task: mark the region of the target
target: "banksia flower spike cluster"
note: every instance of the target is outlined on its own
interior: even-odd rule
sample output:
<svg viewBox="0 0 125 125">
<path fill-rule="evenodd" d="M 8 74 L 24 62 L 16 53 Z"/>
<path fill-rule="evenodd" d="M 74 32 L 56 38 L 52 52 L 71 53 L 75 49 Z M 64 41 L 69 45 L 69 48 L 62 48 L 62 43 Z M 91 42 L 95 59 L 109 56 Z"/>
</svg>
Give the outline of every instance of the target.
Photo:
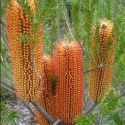
<svg viewBox="0 0 125 125">
<path fill-rule="evenodd" d="M 74 123 L 74 118 L 75 120 L 76 116 L 81 115 L 83 110 L 83 105 L 84 97 L 83 99 L 84 90 L 83 71 L 83 53 L 81 45 L 78 42 L 74 41 L 63 40 L 59 42 L 58 42 L 56 46 L 55 47 L 54 57 L 54 61 L 56 80 L 56 112 L 57 118 L 59 118 L 63 120 L 67 125 L 70 125 Z"/>
<path fill-rule="evenodd" d="M 42 34 L 42 30 L 40 29 L 36 31 L 32 28 L 32 23 L 30 20 L 29 15 L 25 12 L 24 11 L 22 6 L 15 0 L 11 0 L 11 2 L 7 9 L 6 13 L 6 17 L 7 33 L 9 49 L 11 56 L 12 69 L 13 73 L 14 84 L 17 95 L 21 100 L 34 101 L 40 93 L 40 86 L 41 82 L 39 78 L 38 77 L 38 73 L 41 77 L 43 73 L 43 65 L 42 61 L 43 57 L 43 49 Z M 30 9 L 32 15 L 35 11 L 35 7 L 34 0 L 30 0 L 29 3 Z M 25 38 L 22 42 L 21 40 L 21 36 L 25 36 Z M 37 74 L 36 72 L 35 70 L 37 70 Z"/>
<path fill-rule="evenodd" d="M 39 96 L 38 100 L 37 100 L 42 107 L 52 116 L 55 118 L 56 117 L 55 114 L 55 97 L 52 92 L 52 79 L 54 75 L 53 59 L 50 55 L 46 55 L 45 53 L 44 58 L 44 72 L 45 76 L 44 76 L 42 84 L 44 86 L 42 87 L 43 89 L 41 93 L 41 96 Z M 35 109 L 35 113 L 37 122 L 41 125 L 51 125 L 51 123 L 44 118 L 37 109 Z"/>
<path fill-rule="evenodd" d="M 101 66 L 95 70 L 90 72 L 89 75 L 89 90 L 90 96 L 93 100 L 98 101 L 101 96 L 106 88 L 109 87 L 110 83 L 112 82 L 113 66 L 112 66 L 114 59 L 114 49 L 115 41 L 113 35 L 113 23 L 109 20 L 103 19 L 105 20 L 101 20 L 101 25 L 100 23 L 99 31 L 97 31 L 97 26 L 93 27 L 93 38 L 92 43 L 90 49 L 91 49 L 91 53 L 93 58 L 94 59 L 90 61 L 90 69 L 92 69 L 98 66 Z"/>
</svg>

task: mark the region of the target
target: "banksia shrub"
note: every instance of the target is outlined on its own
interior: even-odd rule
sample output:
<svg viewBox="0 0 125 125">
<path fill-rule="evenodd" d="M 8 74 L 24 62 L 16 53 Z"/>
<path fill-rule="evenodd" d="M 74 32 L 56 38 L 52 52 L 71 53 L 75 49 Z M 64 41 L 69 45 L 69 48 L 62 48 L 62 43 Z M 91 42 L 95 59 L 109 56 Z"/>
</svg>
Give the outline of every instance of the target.
<svg viewBox="0 0 125 125">
<path fill-rule="evenodd" d="M 63 120 L 67 125 L 70 125 L 74 123 L 74 118 L 75 120 L 76 116 L 81 115 L 83 110 L 83 105 L 84 97 L 83 99 L 84 94 L 84 90 L 83 71 L 83 53 L 81 45 L 78 42 L 74 41 L 63 40 L 59 42 L 58 42 L 56 46 L 55 45 L 54 59 L 54 63 L 56 79 L 56 112 L 57 118 L 59 118 Z"/>
<path fill-rule="evenodd" d="M 10 4 L 7 9 L 6 14 L 6 19 L 7 33 L 9 49 L 11 57 L 12 69 L 13 73 L 13 77 L 15 89 L 18 97 L 22 100 L 32 101 L 35 100 L 40 92 L 40 88 L 41 81 L 37 75 L 42 76 L 43 72 L 43 65 L 42 61 L 43 57 L 43 49 L 42 34 L 42 30 L 40 29 L 36 30 L 32 27 L 32 23 L 34 23 L 30 21 L 29 15 L 25 12 L 24 11 L 22 7 L 16 0 L 12 0 Z M 30 2 L 31 14 L 34 9 L 35 5 L 33 5 L 34 1 L 32 0 Z"/>
<path fill-rule="evenodd" d="M 42 107 L 52 116 L 55 117 L 55 96 L 52 92 L 52 85 L 53 87 L 52 83 L 53 85 L 52 79 L 54 76 L 53 58 L 49 55 L 44 55 L 44 76 L 42 84 L 44 86 L 42 87 L 43 89 L 41 93 L 41 96 L 39 96 L 38 100 L 37 100 Z M 44 118 L 39 111 L 35 108 L 36 121 L 41 125 L 50 125 L 51 123 Z"/>
<path fill-rule="evenodd" d="M 92 60 L 90 62 L 90 69 L 92 69 L 98 66 L 101 66 L 95 70 L 91 71 L 89 74 L 89 90 L 90 96 L 93 100 L 98 101 L 101 96 L 106 88 L 109 87 L 109 86 L 112 81 L 113 69 L 113 64 L 112 66 L 114 59 L 114 49 L 115 41 L 113 35 L 113 27 L 114 27 L 112 22 L 108 20 L 101 20 L 101 22 L 100 27 L 96 26 L 93 27 L 93 36 L 92 43 L 90 47 L 91 52 L 92 56 Z"/>
</svg>

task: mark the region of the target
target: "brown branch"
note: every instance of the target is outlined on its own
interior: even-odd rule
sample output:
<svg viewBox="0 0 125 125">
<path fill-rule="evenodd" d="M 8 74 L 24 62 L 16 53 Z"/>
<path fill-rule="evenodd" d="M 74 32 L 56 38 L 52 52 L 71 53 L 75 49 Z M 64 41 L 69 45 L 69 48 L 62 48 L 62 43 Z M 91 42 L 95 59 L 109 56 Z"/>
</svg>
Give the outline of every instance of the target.
<svg viewBox="0 0 125 125">
<path fill-rule="evenodd" d="M 95 70 L 101 67 L 100 66 L 100 65 L 94 68 L 83 72 L 86 73 L 87 73 Z"/>
<path fill-rule="evenodd" d="M 28 103 L 24 101 L 25 102 L 22 102 L 26 108 L 30 111 L 33 116 L 35 117 L 35 115 L 31 108 L 29 107 Z"/>
<path fill-rule="evenodd" d="M 36 101 L 32 102 L 32 104 L 36 107 L 39 112 L 40 110 L 40 112 L 47 120 L 53 124 L 57 125 L 64 125 L 64 124 L 60 122 L 56 124 L 55 124 L 56 122 L 56 120 L 50 115 L 46 112 L 44 108 L 42 108 L 40 104 Z"/>
<path fill-rule="evenodd" d="M 83 114 L 83 115 L 87 115 L 92 111 L 95 106 L 96 108 L 97 103 L 95 101 Z"/>
<path fill-rule="evenodd" d="M 96 107 L 97 103 L 95 102 L 82 114 L 84 115 L 88 115 L 93 109 L 94 108 Z M 125 96 L 125 92 L 123 92 L 118 98 L 118 99 L 124 96 Z"/>
<path fill-rule="evenodd" d="M 32 65 L 37 76 L 38 76 L 39 80 L 41 80 L 41 77 L 37 71 L 34 61 L 34 53 L 35 45 L 32 45 Z"/>
<path fill-rule="evenodd" d="M 9 88 L 2 84 L 0 84 L 1 86 L 2 87 L 7 90 L 15 94 L 15 91 L 10 88 Z"/>
<path fill-rule="evenodd" d="M 0 79 L 0 82 L 7 86 L 13 90 L 14 90 L 14 89 L 10 82 L 6 81 L 2 79 Z"/>
<path fill-rule="evenodd" d="M 122 95 L 121 93 L 121 95 L 117 98 L 120 98 L 124 96 L 125 96 L 125 90 Z"/>
<path fill-rule="evenodd" d="M 39 80 L 39 83 L 38 88 L 40 86 L 42 79 L 37 70 L 34 62 L 34 53 L 35 45 L 32 45 L 32 66 Z"/>
<path fill-rule="evenodd" d="M 86 71 L 83 72 L 86 73 L 87 73 L 95 70 L 99 68 L 104 68 L 115 64 L 113 63 L 114 64 L 105 65 L 101 64 L 94 68 Z"/>
</svg>

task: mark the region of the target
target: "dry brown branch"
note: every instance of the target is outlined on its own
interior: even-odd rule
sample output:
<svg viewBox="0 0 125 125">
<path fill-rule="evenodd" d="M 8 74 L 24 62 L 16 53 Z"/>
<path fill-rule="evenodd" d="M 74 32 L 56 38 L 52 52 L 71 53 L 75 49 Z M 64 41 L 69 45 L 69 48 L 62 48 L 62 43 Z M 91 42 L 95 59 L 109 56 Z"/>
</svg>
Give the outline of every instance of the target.
<svg viewBox="0 0 125 125">
<path fill-rule="evenodd" d="M 103 68 L 114 65 L 114 62 L 113 64 L 105 65 L 101 64 L 94 68 L 86 71 L 83 73 L 87 73 L 95 70 L 99 68 Z"/>
<path fill-rule="evenodd" d="M 84 115 L 88 115 L 94 108 L 95 106 L 96 108 L 97 103 L 95 102 L 82 114 Z"/>
</svg>

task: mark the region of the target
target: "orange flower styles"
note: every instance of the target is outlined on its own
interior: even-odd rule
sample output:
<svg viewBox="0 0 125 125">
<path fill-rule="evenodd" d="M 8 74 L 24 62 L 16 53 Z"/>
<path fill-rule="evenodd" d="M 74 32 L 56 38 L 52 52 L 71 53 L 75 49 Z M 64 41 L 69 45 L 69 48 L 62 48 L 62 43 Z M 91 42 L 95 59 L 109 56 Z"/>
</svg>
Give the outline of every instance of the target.
<svg viewBox="0 0 125 125">
<path fill-rule="evenodd" d="M 83 53 L 81 45 L 77 42 L 75 41 L 61 40 L 63 41 L 58 42 L 56 46 L 55 45 L 54 58 L 54 63 L 56 79 L 56 112 L 57 118 L 61 119 L 68 125 L 70 125 L 74 123 L 74 118 L 75 120 L 76 116 L 81 115 L 83 110 L 84 94 L 84 90 L 83 71 Z"/>
<path fill-rule="evenodd" d="M 109 86 L 112 81 L 113 69 L 113 64 L 112 66 L 114 59 L 114 48 L 115 42 L 114 38 L 112 34 L 113 34 L 113 28 L 114 26 L 112 22 L 108 20 L 101 20 L 100 28 L 99 29 L 99 34 L 96 27 L 93 27 L 93 38 L 92 42 L 91 47 L 90 47 L 93 60 L 90 61 L 90 69 L 92 69 L 96 67 L 97 66 L 101 66 L 95 70 L 90 72 L 89 75 L 89 92 L 90 96 L 93 100 L 98 101 L 100 97 L 103 93 L 106 88 L 109 87 Z"/>
<path fill-rule="evenodd" d="M 40 87 L 39 87 L 41 83 L 35 70 L 33 69 L 36 69 L 39 75 L 42 76 L 43 74 L 43 62 L 42 64 L 43 56 L 43 51 L 42 30 L 40 29 L 36 31 L 32 28 L 32 25 L 29 16 L 26 12 L 24 12 L 22 7 L 21 6 L 16 0 L 12 0 L 10 4 L 7 9 L 6 14 L 6 19 L 7 33 L 9 49 L 11 55 L 11 59 L 13 75 L 14 84 L 16 92 L 18 97 L 22 100 L 32 101 L 35 100 L 40 92 Z M 32 0 L 31 0 L 29 5 L 32 11 L 34 10 L 35 5 L 33 5 L 34 1 Z M 21 37 L 23 37 L 23 41 L 21 41 Z"/>
<path fill-rule="evenodd" d="M 42 86 L 43 84 L 43 89 L 41 93 L 41 96 L 39 96 L 38 100 L 37 100 L 42 107 L 52 116 L 55 118 L 56 117 L 55 114 L 56 116 L 55 111 L 55 95 L 53 95 L 52 90 L 52 77 L 54 76 L 54 72 L 53 59 L 50 55 L 46 55 L 45 53 L 44 58 L 44 69 L 45 77 L 44 75 Z M 35 113 L 37 122 L 41 125 L 50 125 L 51 123 L 45 119 L 37 109 L 35 109 Z"/>
</svg>

